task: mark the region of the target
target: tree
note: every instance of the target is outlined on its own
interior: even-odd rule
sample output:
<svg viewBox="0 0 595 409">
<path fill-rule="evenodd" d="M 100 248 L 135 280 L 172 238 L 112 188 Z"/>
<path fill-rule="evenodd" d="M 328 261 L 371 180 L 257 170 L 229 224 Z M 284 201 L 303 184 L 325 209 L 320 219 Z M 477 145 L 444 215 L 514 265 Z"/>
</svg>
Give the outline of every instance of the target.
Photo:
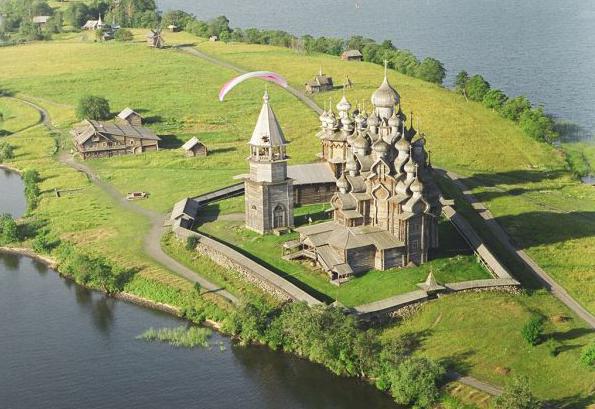
<svg viewBox="0 0 595 409">
<path fill-rule="evenodd" d="M 214 35 L 219 36 L 224 32 L 230 33 L 231 31 L 229 24 L 230 22 L 228 18 L 224 16 L 219 16 L 209 21 L 208 26 L 208 33 L 210 37 Z"/>
<path fill-rule="evenodd" d="M 439 60 L 432 58 L 428 57 L 423 60 L 416 70 L 416 76 L 421 79 L 432 83 L 441 84 L 446 76 L 446 70 L 443 65 Z"/>
<path fill-rule="evenodd" d="M 195 251 L 199 241 L 197 236 L 193 235 L 191 236 L 189 236 L 186 240 L 185 248 L 190 251 Z"/>
<path fill-rule="evenodd" d="M 66 23 L 72 26 L 77 29 L 84 25 L 87 20 L 91 17 L 91 12 L 89 6 L 83 2 L 74 2 L 67 7 L 64 12 L 64 19 Z"/>
<path fill-rule="evenodd" d="M 469 80 L 469 76 L 467 72 L 463 70 L 458 73 L 455 80 L 455 91 L 466 96 L 466 92 L 465 92 L 467 84 Z"/>
<path fill-rule="evenodd" d="M 397 403 L 404 405 L 410 405 L 414 408 L 430 408 L 439 399 L 439 388 L 438 384 L 441 378 L 444 374 L 444 369 L 439 365 L 430 359 L 423 357 L 411 357 L 399 364 L 395 371 L 391 375 L 391 393 Z"/>
<path fill-rule="evenodd" d="M 99 120 L 104 120 L 109 119 L 111 115 L 110 108 L 108 100 L 102 97 L 96 96 L 83 96 L 79 101 L 76 108 L 76 114 L 78 119 L 82 120 L 86 119 Z"/>
<path fill-rule="evenodd" d="M 30 11 L 32 16 L 52 16 L 54 12 L 54 10 L 47 2 L 40 0 L 39 0 L 32 3 Z"/>
<path fill-rule="evenodd" d="M 560 136 L 555 129 L 555 123 L 553 119 L 544 113 L 543 108 L 539 107 L 538 108 L 526 110 L 519 116 L 519 124 L 524 133 L 536 140 L 548 142 L 552 142 Z"/>
<path fill-rule="evenodd" d="M 502 394 L 495 399 L 495 407 L 498 409 L 537 409 L 541 408 L 541 404 L 532 394 L 529 387 L 527 377 L 514 377 L 511 381 L 507 383 Z"/>
<path fill-rule="evenodd" d="M 0 217 L 0 245 L 3 245 L 15 242 L 19 240 L 18 229 L 16 222 L 10 214 L 2 214 Z"/>
<path fill-rule="evenodd" d="M 13 148 L 9 143 L 4 141 L 0 141 L 0 163 L 1 163 L 6 160 L 11 159 L 14 157 L 14 153 Z"/>
<path fill-rule="evenodd" d="M 19 35 L 24 39 L 30 41 L 43 40 L 44 36 L 39 26 L 35 24 L 31 21 L 22 21 L 19 27 Z"/>
<path fill-rule="evenodd" d="M 126 29 L 119 29 L 115 32 L 114 36 L 114 40 L 123 42 L 127 41 L 132 41 L 133 39 L 133 34 L 130 30 Z"/>
<path fill-rule="evenodd" d="M 183 28 L 187 26 L 194 18 L 191 14 L 180 10 L 169 10 L 164 13 L 162 17 L 161 22 L 162 27 L 167 27 L 170 25 L 174 25 Z"/>
<path fill-rule="evenodd" d="M 503 106 L 501 112 L 502 116 L 506 118 L 514 121 L 518 121 L 522 113 L 530 109 L 531 109 L 531 103 L 525 96 L 519 96 L 508 100 Z"/>
<path fill-rule="evenodd" d="M 533 315 L 521 329 L 521 333 L 524 339 L 530 344 L 534 346 L 538 344 L 543 332 L 543 317 L 538 315 Z"/>
<path fill-rule="evenodd" d="M 508 98 L 501 90 L 497 89 L 490 89 L 485 95 L 482 102 L 488 108 L 498 111 L 500 111 L 508 99 Z"/>
<path fill-rule="evenodd" d="M 465 95 L 470 99 L 474 101 L 482 101 L 484 97 L 490 89 L 489 83 L 480 75 L 473 75 L 467 82 L 465 86 Z"/>
</svg>

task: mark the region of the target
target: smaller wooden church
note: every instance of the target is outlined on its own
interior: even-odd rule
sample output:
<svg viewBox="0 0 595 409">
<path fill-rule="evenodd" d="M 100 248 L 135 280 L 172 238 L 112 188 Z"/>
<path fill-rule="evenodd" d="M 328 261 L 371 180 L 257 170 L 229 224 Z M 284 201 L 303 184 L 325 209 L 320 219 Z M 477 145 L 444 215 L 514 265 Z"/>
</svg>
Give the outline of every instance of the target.
<svg viewBox="0 0 595 409">
<path fill-rule="evenodd" d="M 334 87 L 333 81 L 332 77 L 329 76 L 323 73 L 322 69 L 321 67 L 318 75 L 317 75 L 311 80 L 305 83 L 305 88 L 306 92 L 310 94 L 328 91 L 332 91 Z"/>
<path fill-rule="evenodd" d="M 199 140 L 195 137 L 193 137 L 182 146 L 182 150 L 186 153 L 184 154 L 189 157 L 204 156 L 208 156 L 208 149 L 205 144 L 204 144 Z"/>
</svg>

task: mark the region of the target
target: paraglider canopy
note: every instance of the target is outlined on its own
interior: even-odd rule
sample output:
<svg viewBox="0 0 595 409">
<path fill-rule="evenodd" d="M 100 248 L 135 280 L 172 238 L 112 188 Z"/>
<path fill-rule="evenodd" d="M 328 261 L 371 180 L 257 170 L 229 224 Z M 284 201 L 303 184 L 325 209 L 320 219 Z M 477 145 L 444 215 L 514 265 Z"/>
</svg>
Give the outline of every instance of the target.
<svg viewBox="0 0 595 409">
<path fill-rule="evenodd" d="M 278 74 L 270 71 L 253 71 L 236 77 L 224 84 L 219 93 L 219 100 L 223 101 L 228 92 L 230 91 L 237 85 L 248 79 L 257 78 L 272 82 L 284 88 L 287 88 L 288 84 L 284 78 Z"/>
</svg>

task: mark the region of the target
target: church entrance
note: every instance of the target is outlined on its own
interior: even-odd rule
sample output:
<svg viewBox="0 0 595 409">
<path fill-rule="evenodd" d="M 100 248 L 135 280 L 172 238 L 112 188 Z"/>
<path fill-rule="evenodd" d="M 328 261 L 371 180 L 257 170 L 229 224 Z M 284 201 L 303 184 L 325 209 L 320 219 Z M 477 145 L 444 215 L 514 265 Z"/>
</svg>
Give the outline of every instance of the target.
<svg viewBox="0 0 595 409">
<path fill-rule="evenodd" d="M 286 227 L 286 215 L 285 208 L 281 205 L 277 205 L 274 210 L 273 213 L 273 228 L 275 229 L 279 228 Z"/>
</svg>

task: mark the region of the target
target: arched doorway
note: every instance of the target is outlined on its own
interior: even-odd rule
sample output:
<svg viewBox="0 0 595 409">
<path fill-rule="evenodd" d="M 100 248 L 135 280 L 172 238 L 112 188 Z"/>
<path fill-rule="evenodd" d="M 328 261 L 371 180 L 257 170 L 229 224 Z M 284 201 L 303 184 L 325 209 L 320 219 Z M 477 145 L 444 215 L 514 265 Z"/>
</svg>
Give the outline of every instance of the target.
<svg viewBox="0 0 595 409">
<path fill-rule="evenodd" d="M 279 204 L 275 208 L 273 212 L 273 228 L 275 229 L 283 227 L 286 227 L 286 212 L 284 206 L 283 206 Z"/>
</svg>

